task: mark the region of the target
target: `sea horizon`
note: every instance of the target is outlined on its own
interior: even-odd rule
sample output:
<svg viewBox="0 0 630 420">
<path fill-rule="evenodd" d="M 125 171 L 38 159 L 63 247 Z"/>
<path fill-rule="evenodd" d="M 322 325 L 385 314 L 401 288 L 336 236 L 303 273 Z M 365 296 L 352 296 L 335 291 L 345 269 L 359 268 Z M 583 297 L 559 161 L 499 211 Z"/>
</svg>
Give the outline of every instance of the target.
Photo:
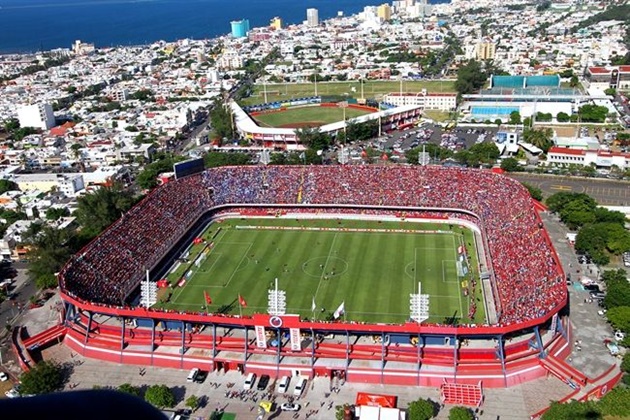
<svg viewBox="0 0 630 420">
<path fill-rule="evenodd" d="M 306 20 L 306 8 L 318 8 L 320 21 L 336 17 L 338 11 L 342 11 L 346 16 L 358 13 L 366 6 L 384 4 L 383 0 L 260 0 L 235 0 L 229 2 L 214 0 L 0 0 L 0 54 L 25 53 L 70 47 L 75 40 L 94 44 L 97 48 L 132 45 L 144 45 L 163 40 L 169 42 L 184 39 L 209 39 L 228 34 L 231 20 L 249 19 L 251 28 L 266 26 L 273 17 L 278 16 L 283 19 L 283 24 L 296 24 Z M 430 3 L 444 3 L 448 0 L 434 0 Z"/>
</svg>

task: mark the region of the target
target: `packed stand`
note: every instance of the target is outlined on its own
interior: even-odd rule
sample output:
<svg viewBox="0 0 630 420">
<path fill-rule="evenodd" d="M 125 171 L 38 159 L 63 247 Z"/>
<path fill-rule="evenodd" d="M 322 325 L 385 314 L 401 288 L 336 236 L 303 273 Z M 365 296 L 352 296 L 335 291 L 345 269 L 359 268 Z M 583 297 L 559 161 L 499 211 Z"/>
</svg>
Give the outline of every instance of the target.
<svg viewBox="0 0 630 420">
<path fill-rule="evenodd" d="M 486 171 L 457 168 L 396 166 L 267 166 L 225 167 L 206 170 L 203 174 L 172 182 L 157 189 L 81 252 L 64 269 L 62 279 L 67 289 L 81 297 L 107 303 L 119 303 L 142 280 L 144 268 L 155 264 L 190 227 L 198 217 L 215 206 L 252 204 L 257 205 L 274 204 L 415 207 L 433 208 L 434 215 L 440 209 L 461 209 L 474 214 L 459 213 L 458 218 L 472 220 L 484 230 L 492 266 L 486 269 L 494 273 L 495 285 L 494 293 L 500 323 L 506 325 L 543 316 L 566 299 L 566 290 L 561 278 L 562 271 L 526 189 L 514 180 Z M 358 208 L 357 213 L 370 211 Z"/>
</svg>

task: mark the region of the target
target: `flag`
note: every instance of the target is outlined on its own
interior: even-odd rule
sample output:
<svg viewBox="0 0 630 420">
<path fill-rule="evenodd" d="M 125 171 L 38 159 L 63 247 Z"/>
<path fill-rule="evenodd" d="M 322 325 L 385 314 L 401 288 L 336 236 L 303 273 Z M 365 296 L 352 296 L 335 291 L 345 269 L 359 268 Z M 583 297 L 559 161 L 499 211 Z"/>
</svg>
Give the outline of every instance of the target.
<svg viewBox="0 0 630 420">
<path fill-rule="evenodd" d="M 343 301 L 336 310 L 333 315 L 334 315 L 334 318 L 337 319 L 342 315 L 344 314 L 345 310 L 345 301 Z"/>
<path fill-rule="evenodd" d="M 239 304 L 243 307 L 247 307 L 247 304 L 244 298 L 239 294 L 238 297 Z"/>
<path fill-rule="evenodd" d="M 313 313 L 315 311 L 317 306 L 316 307 L 316 303 L 313 295 L 312 302 L 312 309 Z"/>
<path fill-rule="evenodd" d="M 206 304 L 211 305 L 212 303 L 212 301 L 210 295 L 204 289 L 204 297 Z"/>
</svg>

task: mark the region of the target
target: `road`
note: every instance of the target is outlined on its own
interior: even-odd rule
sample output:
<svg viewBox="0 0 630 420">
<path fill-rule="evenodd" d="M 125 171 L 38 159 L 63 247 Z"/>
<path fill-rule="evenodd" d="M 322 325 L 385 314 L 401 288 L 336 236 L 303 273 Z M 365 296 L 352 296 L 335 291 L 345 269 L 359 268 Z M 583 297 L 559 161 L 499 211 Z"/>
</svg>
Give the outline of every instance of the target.
<svg viewBox="0 0 630 420">
<path fill-rule="evenodd" d="M 559 192 L 567 192 L 586 193 L 595 199 L 600 205 L 621 206 L 630 206 L 630 182 L 614 180 L 593 178 L 573 177 L 539 174 L 517 173 L 511 173 L 510 176 L 522 182 L 525 182 L 541 189 L 546 197 Z"/>
<path fill-rule="evenodd" d="M 12 286 L 9 287 L 9 292 L 13 294 L 14 298 L 10 300 L 8 299 L 0 304 L 0 327 L 2 328 L 12 320 L 20 311 L 18 307 L 24 308 L 28 305 L 30 297 L 36 294 L 37 289 L 34 282 L 29 280 L 26 269 L 17 268 L 17 276 Z"/>
</svg>

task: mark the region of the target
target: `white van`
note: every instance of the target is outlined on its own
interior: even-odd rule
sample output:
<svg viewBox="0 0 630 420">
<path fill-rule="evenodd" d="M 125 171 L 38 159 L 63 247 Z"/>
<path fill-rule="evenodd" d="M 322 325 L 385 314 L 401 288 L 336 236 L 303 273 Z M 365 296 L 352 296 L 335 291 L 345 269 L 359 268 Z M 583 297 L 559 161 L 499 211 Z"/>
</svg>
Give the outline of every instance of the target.
<svg viewBox="0 0 630 420">
<path fill-rule="evenodd" d="M 187 377 L 187 382 L 194 382 L 198 375 L 200 370 L 199 368 L 192 368 Z"/>
<path fill-rule="evenodd" d="M 277 391 L 279 393 L 286 393 L 287 390 L 290 382 L 290 378 L 287 376 L 283 376 L 280 381 L 278 386 Z"/>
<path fill-rule="evenodd" d="M 249 373 L 247 377 L 244 384 L 244 388 L 245 390 L 249 390 L 252 389 L 256 379 L 256 374 L 254 373 Z"/>
<path fill-rule="evenodd" d="M 299 397 L 302 393 L 306 387 L 307 382 L 307 378 L 299 378 L 294 390 L 293 395 Z"/>
</svg>

